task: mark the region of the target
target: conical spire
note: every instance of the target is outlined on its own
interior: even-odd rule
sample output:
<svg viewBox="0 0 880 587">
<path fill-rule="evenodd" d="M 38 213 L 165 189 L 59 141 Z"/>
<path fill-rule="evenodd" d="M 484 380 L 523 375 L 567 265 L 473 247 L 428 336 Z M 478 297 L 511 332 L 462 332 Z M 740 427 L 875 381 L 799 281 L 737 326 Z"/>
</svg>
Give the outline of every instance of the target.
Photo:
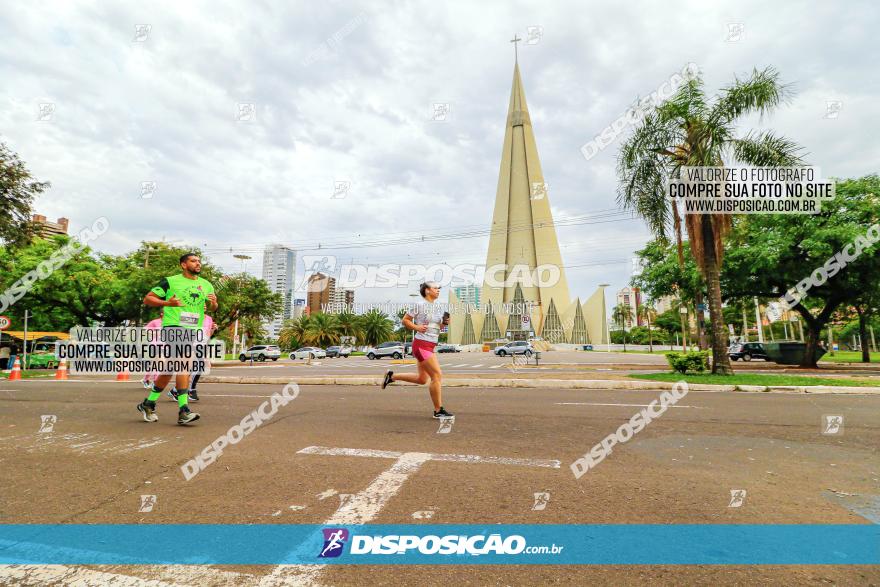
<svg viewBox="0 0 880 587">
<path fill-rule="evenodd" d="M 539 305 L 539 315 L 532 316 L 542 323 L 552 298 L 557 300 L 557 305 L 568 306 L 570 299 L 549 202 L 549 191 L 542 172 L 519 66 L 515 62 L 500 168 L 487 261 L 487 278 L 483 286 L 482 297 L 497 306 L 513 300 L 516 282 L 520 283 L 524 299 Z M 535 267 L 548 265 L 558 269 L 559 280 L 546 286 L 526 281 L 524 273 L 534 274 Z M 507 265 L 507 271 L 490 274 L 488 269 L 498 265 Z M 505 287 L 494 287 L 490 281 L 507 281 Z"/>
</svg>

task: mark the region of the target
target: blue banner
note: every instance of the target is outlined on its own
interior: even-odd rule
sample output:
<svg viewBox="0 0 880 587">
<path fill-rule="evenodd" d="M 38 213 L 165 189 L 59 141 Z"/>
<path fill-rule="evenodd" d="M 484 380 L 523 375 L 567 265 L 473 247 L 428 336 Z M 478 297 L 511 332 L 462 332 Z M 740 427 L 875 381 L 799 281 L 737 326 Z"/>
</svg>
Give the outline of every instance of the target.
<svg viewBox="0 0 880 587">
<path fill-rule="evenodd" d="M 54 524 L 50 525 L 0 525 L 0 564 L 58 564 L 71 565 L 104 564 L 196 565 L 355 564 L 496 564 L 733 565 L 781 564 L 790 565 L 880 565 L 880 525 L 438 525 L 434 524 L 325 526 L 319 525 L 78 525 Z"/>
</svg>

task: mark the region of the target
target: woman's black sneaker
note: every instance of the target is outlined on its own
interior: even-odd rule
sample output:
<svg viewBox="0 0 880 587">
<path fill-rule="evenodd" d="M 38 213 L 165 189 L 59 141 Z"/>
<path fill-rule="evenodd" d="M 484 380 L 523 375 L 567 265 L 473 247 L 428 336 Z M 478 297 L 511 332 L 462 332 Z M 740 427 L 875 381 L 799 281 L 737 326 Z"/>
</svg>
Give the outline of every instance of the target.
<svg viewBox="0 0 880 587">
<path fill-rule="evenodd" d="M 392 382 L 393 372 L 394 371 L 388 370 L 385 374 L 381 387 L 383 389 L 384 389 Z"/>
<path fill-rule="evenodd" d="M 439 410 L 434 412 L 433 418 L 437 419 L 448 418 L 453 418 L 454 415 L 446 411 L 444 407 L 441 406 Z"/>
<path fill-rule="evenodd" d="M 190 389 L 189 392 L 189 401 L 199 401 L 199 398 L 196 390 L 194 389 Z"/>
</svg>

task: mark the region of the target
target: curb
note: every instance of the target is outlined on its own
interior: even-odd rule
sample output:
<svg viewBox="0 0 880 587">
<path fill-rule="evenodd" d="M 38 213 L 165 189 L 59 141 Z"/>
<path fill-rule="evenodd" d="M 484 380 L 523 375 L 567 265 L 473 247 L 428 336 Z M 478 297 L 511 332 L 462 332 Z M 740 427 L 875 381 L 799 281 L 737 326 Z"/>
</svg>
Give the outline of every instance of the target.
<svg viewBox="0 0 880 587">
<path fill-rule="evenodd" d="M 511 378 L 497 379 L 450 378 L 443 381 L 444 387 L 513 388 L 593 389 L 602 390 L 643 390 L 672 389 L 674 383 L 666 382 L 611 380 L 517 379 Z M 880 387 L 785 386 L 766 386 L 689 384 L 688 389 L 692 391 L 717 392 L 807 393 L 814 394 L 880 394 Z M 298 385 L 353 385 L 376 386 L 381 385 L 382 377 L 303 377 L 294 379 Z M 205 383 L 250 384 L 269 384 L 284 385 L 291 382 L 290 377 L 268 377 L 246 376 L 239 377 L 206 375 L 200 380 Z"/>
</svg>

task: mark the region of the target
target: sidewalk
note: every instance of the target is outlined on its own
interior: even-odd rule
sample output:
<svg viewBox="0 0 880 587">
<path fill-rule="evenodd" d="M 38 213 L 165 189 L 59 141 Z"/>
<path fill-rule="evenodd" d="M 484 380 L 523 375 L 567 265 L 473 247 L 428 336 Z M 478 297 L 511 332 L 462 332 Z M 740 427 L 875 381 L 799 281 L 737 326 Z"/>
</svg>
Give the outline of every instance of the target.
<svg viewBox="0 0 880 587">
<path fill-rule="evenodd" d="M 443 379 L 443 387 L 464 387 L 485 388 L 492 387 L 515 388 L 535 388 L 616 390 L 661 390 L 672 389 L 674 383 L 664 382 L 642 381 L 622 378 L 592 379 L 577 379 L 573 373 L 570 378 L 555 379 L 529 378 L 499 373 L 480 377 L 447 375 Z M 204 383 L 246 384 L 262 384 L 285 385 L 292 381 L 299 385 L 322 385 L 377 386 L 381 384 L 382 376 L 327 376 L 301 377 L 241 376 L 204 375 L 201 380 Z M 836 394 L 865 394 L 880 395 L 880 387 L 787 386 L 721 385 L 689 384 L 688 389 L 692 391 L 719 392 L 761 392 L 784 393 Z M 399 382 L 395 385 L 408 385 Z"/>
</svg>

